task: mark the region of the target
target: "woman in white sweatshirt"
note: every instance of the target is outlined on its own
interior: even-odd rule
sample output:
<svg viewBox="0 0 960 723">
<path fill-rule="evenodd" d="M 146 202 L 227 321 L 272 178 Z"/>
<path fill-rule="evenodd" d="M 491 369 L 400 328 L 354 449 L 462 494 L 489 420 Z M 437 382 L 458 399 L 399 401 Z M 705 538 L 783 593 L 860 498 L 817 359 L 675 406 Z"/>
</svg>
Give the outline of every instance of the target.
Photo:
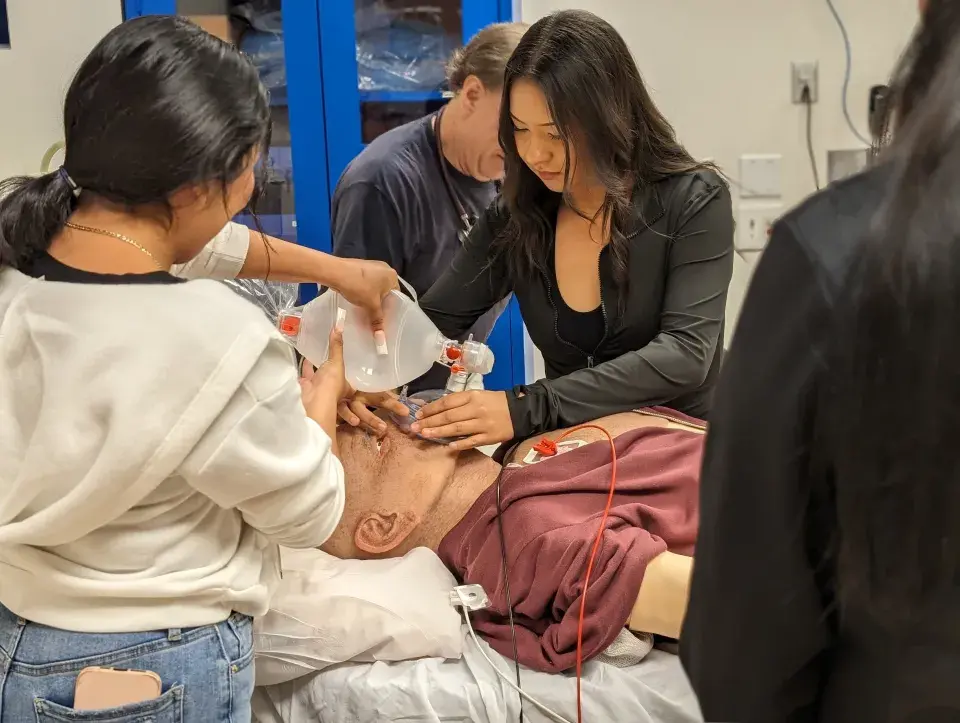
<svg viewBox="0 0 960 723">
<path fill-rule="evenodd" d="M 267 97 L 253 66 L 235 49 L 176 17 L 144 17 L 117 27 L 85 59 L 67 93 L 64 111 L 67 156 L 60 172 L 34 179 L 13 179 L 0 186 L 0 721 L 142 721 L 204 723 L 249 721 L 253 682 L 251 618 L 265 613 L 279 573 L 278 545 L 313 548 L 333 532 L 344 505 L 343 473 L 335 443 L 336 404 L 345 392 L 342 365 L 328 364 L 300 387 L 290 349 L 257 309 L 218 282 L 176 278 L 169 269 L 190 261 L 251 199 L 255 164 L 269 138 Z M 161 683 L 160 696 L 106 710 L 74 710 L 74 690 L 79 671 L 93 666 L 155 672 Z"/>
</svg>

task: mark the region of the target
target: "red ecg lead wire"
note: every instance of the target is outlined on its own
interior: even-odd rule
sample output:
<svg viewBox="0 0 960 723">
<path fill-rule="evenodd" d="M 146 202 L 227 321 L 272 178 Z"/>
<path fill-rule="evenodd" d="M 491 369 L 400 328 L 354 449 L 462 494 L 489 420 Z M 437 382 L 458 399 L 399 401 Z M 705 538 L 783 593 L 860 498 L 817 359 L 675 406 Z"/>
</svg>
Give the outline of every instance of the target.
<svg viewBox="0 0 960 723">
<path fill-rule="evenodd" d="M 578 723 L 582 723 L 581 679 L 582 671 L 582 647 L 584 619 L 588 589 L 593 568 L 599 549 L 601 540 L 610 511 L 616 487 L 617 459 L 617 453 L 613 437 L 608 431 L 599 425 L 591 424 L 585 424 L 564 433 L 557 441 L 561 441 L 575 431 L 590 428 L 600 431 L 605 435 L 609 443 L 611 452 L 611 476 L 609 492 L 589 560 L 584 582 L 579 615 L 577 635 L 577 665 L 576 669 L 577 691 L 577 715 Z"/>
<path fill-rule="evenodd" d="M 558 443 L 573 433 L 586 429 L 594 429 L 603 433 L 609 442 L 611 453 L 611 472 L 610 487 L 605 506 L 589 559 L 581 599 L 577 632 L 576 679 L 577 701 L 577 723 L 583 723 L 581 689 L 583 628 L 587 596 L 590 580 L 604 530 L 610 511 L 616 487 L 617 455 L 614 439 L 607 430 L 597 424 L 584 424 L 566 431 L 555 441 L 544 437 L 532 448 L 544 456 L 555 456 L 558 451 Z"/>
</svg>

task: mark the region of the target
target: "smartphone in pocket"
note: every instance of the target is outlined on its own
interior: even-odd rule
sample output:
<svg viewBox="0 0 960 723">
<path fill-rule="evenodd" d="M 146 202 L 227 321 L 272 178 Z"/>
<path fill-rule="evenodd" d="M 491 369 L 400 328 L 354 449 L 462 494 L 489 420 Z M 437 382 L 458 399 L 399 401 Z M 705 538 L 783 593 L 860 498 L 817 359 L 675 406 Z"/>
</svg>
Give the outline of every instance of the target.
<svg viewBox="0 0 960 723">
<path fill-rule="evenodd" d="M 162 689 L 160 677 L 156 673 L 147 671 L 92 667 L 80 670 L 75 685 L 74 710 L 80 711 L 101 710 L 150 701 L 160 696 Z"/>
</svg>

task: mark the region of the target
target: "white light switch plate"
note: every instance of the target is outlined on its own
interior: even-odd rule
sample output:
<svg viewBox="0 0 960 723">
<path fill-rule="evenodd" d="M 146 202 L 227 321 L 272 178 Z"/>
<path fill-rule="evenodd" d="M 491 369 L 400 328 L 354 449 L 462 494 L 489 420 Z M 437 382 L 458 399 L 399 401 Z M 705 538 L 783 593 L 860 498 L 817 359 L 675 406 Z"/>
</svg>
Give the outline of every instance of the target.
<svg viewBox="0 0 960 723">
<path fill-rule="evenodd" d="M 779 154 L 745 154 L 740 157 L 739 162 L 740 198 L 778 198 L 782 196 L 781 162 L 783 157 Z"/>
</svg>

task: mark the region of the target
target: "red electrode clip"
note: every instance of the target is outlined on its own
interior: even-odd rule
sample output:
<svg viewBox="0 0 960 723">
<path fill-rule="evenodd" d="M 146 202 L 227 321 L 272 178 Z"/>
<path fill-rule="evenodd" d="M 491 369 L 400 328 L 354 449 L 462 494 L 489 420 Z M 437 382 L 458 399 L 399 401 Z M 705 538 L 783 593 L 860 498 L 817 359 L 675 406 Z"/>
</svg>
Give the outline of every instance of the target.
<svg viewBox="0 0 960 723">
<path fill-rule="evenodd" d="M 558 451 L 557 444 L 552 440 L 545 437 L 535 444 L 533 448 L 537 452 L 546 457 L 551 457 L 556 455 Z"/>
</svg>

